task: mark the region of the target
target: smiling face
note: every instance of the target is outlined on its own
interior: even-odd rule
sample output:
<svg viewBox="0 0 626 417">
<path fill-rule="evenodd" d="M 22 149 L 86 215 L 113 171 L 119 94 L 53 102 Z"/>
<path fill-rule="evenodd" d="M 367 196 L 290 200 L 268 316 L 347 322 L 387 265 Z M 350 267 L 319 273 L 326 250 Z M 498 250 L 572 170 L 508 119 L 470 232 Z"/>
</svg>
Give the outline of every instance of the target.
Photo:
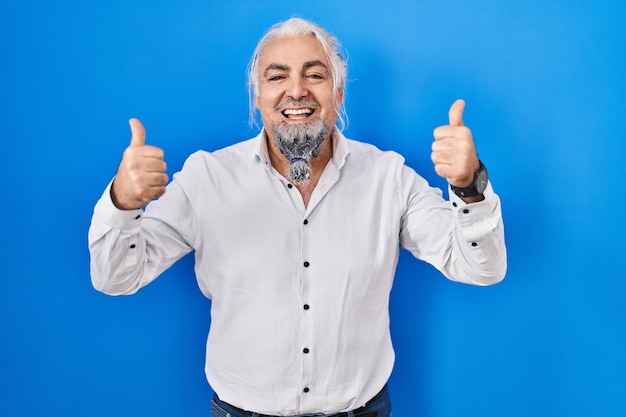
<svg viewBox="0 0 626 417">
<path fill-rule="evenodd" d="M 327 128 L 326 137 L 330 133 L 337 120 L 339 108 L 343 99 L 341 86 L 337 86 L 336 95 L 329 63 L 322 45 L 315 37 L 303 35 L 277 38 L 271 41 L 263 48 L 259 56 L 258 89 L 255 100 L 255 105 L 259 110 L 268 135 L 273 141 L 277 129 L 289 129 L 298 125 L 323 125 Z"/>
</svg>

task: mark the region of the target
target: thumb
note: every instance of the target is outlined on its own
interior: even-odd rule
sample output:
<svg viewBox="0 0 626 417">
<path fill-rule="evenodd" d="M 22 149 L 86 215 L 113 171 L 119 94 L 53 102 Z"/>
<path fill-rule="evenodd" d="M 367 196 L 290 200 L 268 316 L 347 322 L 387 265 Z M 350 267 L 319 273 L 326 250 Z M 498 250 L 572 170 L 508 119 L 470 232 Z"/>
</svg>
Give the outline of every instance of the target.
<svg viewBox="0 0 626 417">
<path fill-rule="evenodd" d="M 463 113 L 465 106 L 465 101 L 461 99 L 457 99 L 450 108 L 449 113 L 449 124 L 452 126 L 463 126 Z"/>
<path fill-rule="evenodd" d="M 129 121 L 131 131 L 131 135 L 130 146 L 141 146 L 145 144 L 146 133 L 145 129 L 143 125 L 139 120 L 135 118 L 131 118 Z"/>
</svg>

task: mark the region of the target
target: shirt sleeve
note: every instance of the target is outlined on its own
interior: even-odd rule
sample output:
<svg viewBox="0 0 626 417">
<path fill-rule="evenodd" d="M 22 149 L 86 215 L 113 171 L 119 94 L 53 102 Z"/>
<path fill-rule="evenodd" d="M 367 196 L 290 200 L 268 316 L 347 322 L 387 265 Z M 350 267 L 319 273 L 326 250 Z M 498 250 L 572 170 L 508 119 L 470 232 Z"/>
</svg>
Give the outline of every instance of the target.
<svg viewBox="0 0 626 417">
<path fill-rule="evenodd" d="M 400 244 L 416 257 L 429 263 L 442 272 L 448 279 L 474 285 L 491 285 L 499 282 L 506 276 L 507 260 L 500 200 L 489 183 L 484 193 L 485 199 L 479 202 L 467 204 L 449 189 L 449 202 L 443 198 L 441 190 L 428 186 L 425 180 L 406 166 L 402 173 L 400 189 L 401 197 L 405 208 L 401 223 Z"/>
<path fill-rule="evenodd" d="M 142 209 L 130 210 L 121 210 L 115 207 L 110 196 L 111 182 L 95 206 L 88 234 L 88 240 L 90 255 L 90 271 L 92 283 L 95 289 L 110 295 L 119 295 L 132 294 L 151 282 L 176 261 L 192 250 L 190 224 L 193 218 L 189 213 L 180 185 L 174 181 L 168 185 L 166 193 L 161 198 L 150 203 L 145 213 Z M 168 218 L 162 218 L 146 215 L 149 211 L 150 205 L 164 206 L 159 212 L 171 213 Z"/>
</svg>

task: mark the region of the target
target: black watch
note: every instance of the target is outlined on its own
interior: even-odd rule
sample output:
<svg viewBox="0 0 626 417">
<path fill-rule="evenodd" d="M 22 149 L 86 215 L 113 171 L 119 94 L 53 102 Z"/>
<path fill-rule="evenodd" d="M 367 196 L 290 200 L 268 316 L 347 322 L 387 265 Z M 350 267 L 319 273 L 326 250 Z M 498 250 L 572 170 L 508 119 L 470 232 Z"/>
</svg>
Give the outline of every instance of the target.
<svg viewBox="0 0 626 417">
<path fill-rule="evenodd" d="M 487 170 L 483 163 L 479 160 L 480 167 L 477 171 L 474 176 L 474 180 L 472 184 L 466 187 L 457 187 L 451 184 L 450 186 L 453 192 L 458 196 L 462 198 L 466 198 L 478 196 L 484 192 L 487 186 L 488 182 L 488 175 Z"/>
</svg>

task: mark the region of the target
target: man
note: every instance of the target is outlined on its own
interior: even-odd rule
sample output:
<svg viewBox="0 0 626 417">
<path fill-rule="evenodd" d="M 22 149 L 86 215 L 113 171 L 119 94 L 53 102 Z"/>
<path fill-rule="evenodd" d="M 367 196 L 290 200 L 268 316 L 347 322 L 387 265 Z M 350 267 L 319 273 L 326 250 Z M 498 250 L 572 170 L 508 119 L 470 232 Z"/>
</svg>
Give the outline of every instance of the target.
<svg viewBox="0 0 626 417">
<path fill-rule="evenodd" d="M 449 112 L 450 124 L 435 129 L 432 156 L 436 172 L 450 182 L 450 202 L 405 164 L 401 155 L 345 138 L 336 126 L 342 109 L 346 71 L 337 40 L 315 24 L 295 17 L 272 27 L 258 45 L 251 62 L 249 78 L 252 104 L 260 113 L 264 128 L 257 137 L 214 152 L 198 152 L 190 156 L 168 186 L 162 150 L 145 144 L 145 130 L 137 119 L 130 119 L 132 136 L 113 181 L 96 205 L 89 234 L 93 287 L 108 294 L 131 294 L 150 282 L 185 254 L 195 250 L 196 274 L 201 291 L 211 300 L 211 323 L 206 352 L 206 377 L 216 393 L 212 406 L 212 416 L 296 416 L 301 415 L 390 416 L 390 404 L 386 386 L 395 359 L 389 332 L 388 302 L 400 246 L 433 265 L 450 279 L 477 285 L 495 284 L 505 277 L 506 259 L 500 205 L 476 152 L 471 131 L 462 124 L 463 101 L 454 102 Z"/>
</svg>

